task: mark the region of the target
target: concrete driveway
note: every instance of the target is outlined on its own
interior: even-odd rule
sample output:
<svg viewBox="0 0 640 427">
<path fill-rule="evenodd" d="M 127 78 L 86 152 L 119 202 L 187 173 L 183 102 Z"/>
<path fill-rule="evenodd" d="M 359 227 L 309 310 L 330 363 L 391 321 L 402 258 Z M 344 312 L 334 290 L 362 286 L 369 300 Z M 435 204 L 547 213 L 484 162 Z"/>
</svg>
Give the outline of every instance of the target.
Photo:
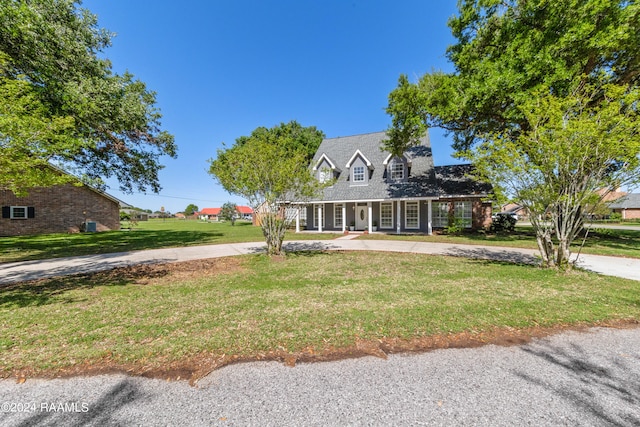
<svg viewBox="0 0 640 427">
<path fill-rule="evenodd" d="M 106 270 L 130 265 L 186 261 L 198 259 L 222 257 L 263 252 L 266 244 L 258 242 L 160 249 L 106 254 L 0 264 L 0 284 L 6 284 L 41 278 Z M 539 262 L 536 250 L 502 247 L 436 243 L 380 240 L 360 240 L 336 239 L 334 240 L 306 240 L 285 242 L 284 250 L 357 250 L 403 252 L 445 255 L 484 259 L 493 259 L 510 262 L 535 264 Z M 581 255 L 577 264 L 582 268 L 602 274 L 640 280 L 640 259 L 587 255 Z"/>
</svg>

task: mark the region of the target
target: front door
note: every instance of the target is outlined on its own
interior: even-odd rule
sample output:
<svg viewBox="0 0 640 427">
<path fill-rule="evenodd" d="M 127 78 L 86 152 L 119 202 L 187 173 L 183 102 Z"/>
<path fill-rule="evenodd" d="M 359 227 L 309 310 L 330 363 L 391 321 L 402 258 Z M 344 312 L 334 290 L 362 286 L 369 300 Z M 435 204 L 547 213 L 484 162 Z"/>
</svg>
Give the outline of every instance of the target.
<svg viewBox="0 0 640 427">
<path fill-rule="evenodd" d="M 364 230 L 368 225 L 368 209 L 367 205 L 357 205 L 356 210 L 356 230 Z"/>
</svg>

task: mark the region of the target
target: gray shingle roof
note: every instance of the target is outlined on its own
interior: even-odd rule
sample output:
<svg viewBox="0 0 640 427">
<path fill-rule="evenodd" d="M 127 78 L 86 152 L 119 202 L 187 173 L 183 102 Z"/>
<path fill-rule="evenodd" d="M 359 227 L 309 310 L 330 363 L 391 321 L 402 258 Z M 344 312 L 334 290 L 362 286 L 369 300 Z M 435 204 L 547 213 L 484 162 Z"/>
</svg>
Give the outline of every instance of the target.
<svg viewBox="0 0 640 427">
<path fill-rule="evenodd" d="M 327 201 L 384 200 L 403 198 L 434 197 L 465 195 L 486 195 L 492 190 L 490 186 L 478 184 L 464 175 L 470 170 L 471 165 L 462 165 L 434 167 L 430 142 L 428 134 L 421 140 L 420 144 L 409 149 L 405 154 L 411 164 L 408 181 L 400 182 L 392 182 L 388 180 L 384 164 L 390 153 L 381 150 L 381 141 L 387 137 L 385 131 L 366 134 L 326 139 L 322 141 L 311 163 L 311 167 L 316 165 L 323 154 L 331 159 L 341 171 L 335 183 L 330 187 L 324 189 L 322 197 L 318 200 Z M 353 156 L 357 149 L 372 163 L 369 173 L 368 185 L 357 186 L 351 185 L 347 164 Z"/>
<path fill-rule="evenodd" d="M 618 199 L 609 204 L 609 207 L 613 209 L 636 209 L 640 208 L 640 193 L 630 193 Z"/>
</svg>

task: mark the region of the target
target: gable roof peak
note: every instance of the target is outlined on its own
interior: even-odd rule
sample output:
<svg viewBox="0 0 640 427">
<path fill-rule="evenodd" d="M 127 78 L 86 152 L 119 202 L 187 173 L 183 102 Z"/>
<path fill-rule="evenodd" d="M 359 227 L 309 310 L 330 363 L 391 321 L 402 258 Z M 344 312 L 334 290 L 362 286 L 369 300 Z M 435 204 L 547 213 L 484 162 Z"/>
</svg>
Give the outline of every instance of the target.
<svg viewBox="0 0 640 427">
<path fill-rule="evenodd" d="M 341 172 L 340 168 L 338 168 L 333 160 L 323 152 L 313 168 L 313 171 L 316 171 L 318 168 L 322 163 L 322 162 L 326 160 L 329 164 L 332 170 L 337 170 L 335 171 Z"/>
<path fill-rule="evenodd" d="M 360 150 L 361 149 L 356 149 L 355 153 L 352 156 L 346 165 L 346 168 L 350 168 L 353 162 L 359 157 L 361 157 L 369 169 L 374 169 L 373 164 Z"/>
</svg>

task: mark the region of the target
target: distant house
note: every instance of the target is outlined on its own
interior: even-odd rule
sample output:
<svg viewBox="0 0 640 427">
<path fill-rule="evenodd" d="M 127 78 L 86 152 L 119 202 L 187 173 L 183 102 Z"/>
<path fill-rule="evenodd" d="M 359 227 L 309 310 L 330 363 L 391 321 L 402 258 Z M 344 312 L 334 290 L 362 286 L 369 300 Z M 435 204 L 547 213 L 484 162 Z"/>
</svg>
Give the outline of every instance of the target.
<svg viewBox="0 0 640 427">
<path fill-rule="evenodd" d="M 204 208 L 197 213 L 198 218 L 202 220 L 215 221 L 220 221 L 224 219 L 221 216 L 221 208 Z M 246 206 L 237 206 L 237 212 L 236 219 L 242 219 L 251 221 L 253 218 L 253 211 L 250 207 Z"/>
<path fill-rule="evenodd" d="M 471 165 L 434 166 L 428 134 L 417 145 L 409 149 L 400 157 L 393 157 L 388 153 L 381 150 L 381 143 L 387 136 L 385 131 L 368 134 L 326 139 L 322 141 L 309 167 L 320 182 L 330 183 L 315 200 L 306 207 L 307 229 L 343 231 L 351 227 L 357 230 L 377 230 L 384 231 L 431 233 L 433 229 L 446 227 L 453 221 L 466 228 L 482 228 L 491 224 L 491 204 L 484 200 L 492 193 L 492 186 L 470 178 Z"/>
<path fill-rule="evenodd" d="M 501 212 L 507 214 L 512 215 L 516 215 L 517 219 L 522 220 L 527 220 L 529 217 L 529 213 L 528 209 L 518 204 L 514 203 L 509 203 L 501 206 Z"/>
<path fill-rule="evenodd" d="M 2 216 L 0 220 L 0 236 L 12 236 L 87 231 L 97 231 L 116 230 L 120 229 L 120 219 L 119 214 L 121 201 L 108 194 L 86 185 L 77 186 L 70 184 L 47 187 L 37 187 L 30 190 L 28 196 L 18 197 L 12 192 L 8 190 L 0 190 L 0 204 L 2 208 Z"/>
<path fill-rule="evenodd" d="M 129 215 L 132 220 L 137 221 L 148 221 L 149 219 L 149 213 L 133 208 L 121 208 L 121 212 L 123 212 Z"/>
<path fill-rule="evenodd" d="M 609 207 L 613 212 L 621 214 L 623 220 L 634 219 L 640 219 L 640 193 L 629 193 L 609 203 Z"/>
<path fill-rule="evenodd" d="M 253 219 L 253 215 L 254 213 L 252 208 L 247 206 L 237 206 L 237 209 L 241 220 L 242 219 L 252 221 Z"/>
<path fill-rule="evenodd" d="M 220 216 L 221 208 L 204 208 L 198 212 L 197 213 L 199 219 L 203 220 L 214 221 L 218 221 L 220 220 Z"/>
</svg>

